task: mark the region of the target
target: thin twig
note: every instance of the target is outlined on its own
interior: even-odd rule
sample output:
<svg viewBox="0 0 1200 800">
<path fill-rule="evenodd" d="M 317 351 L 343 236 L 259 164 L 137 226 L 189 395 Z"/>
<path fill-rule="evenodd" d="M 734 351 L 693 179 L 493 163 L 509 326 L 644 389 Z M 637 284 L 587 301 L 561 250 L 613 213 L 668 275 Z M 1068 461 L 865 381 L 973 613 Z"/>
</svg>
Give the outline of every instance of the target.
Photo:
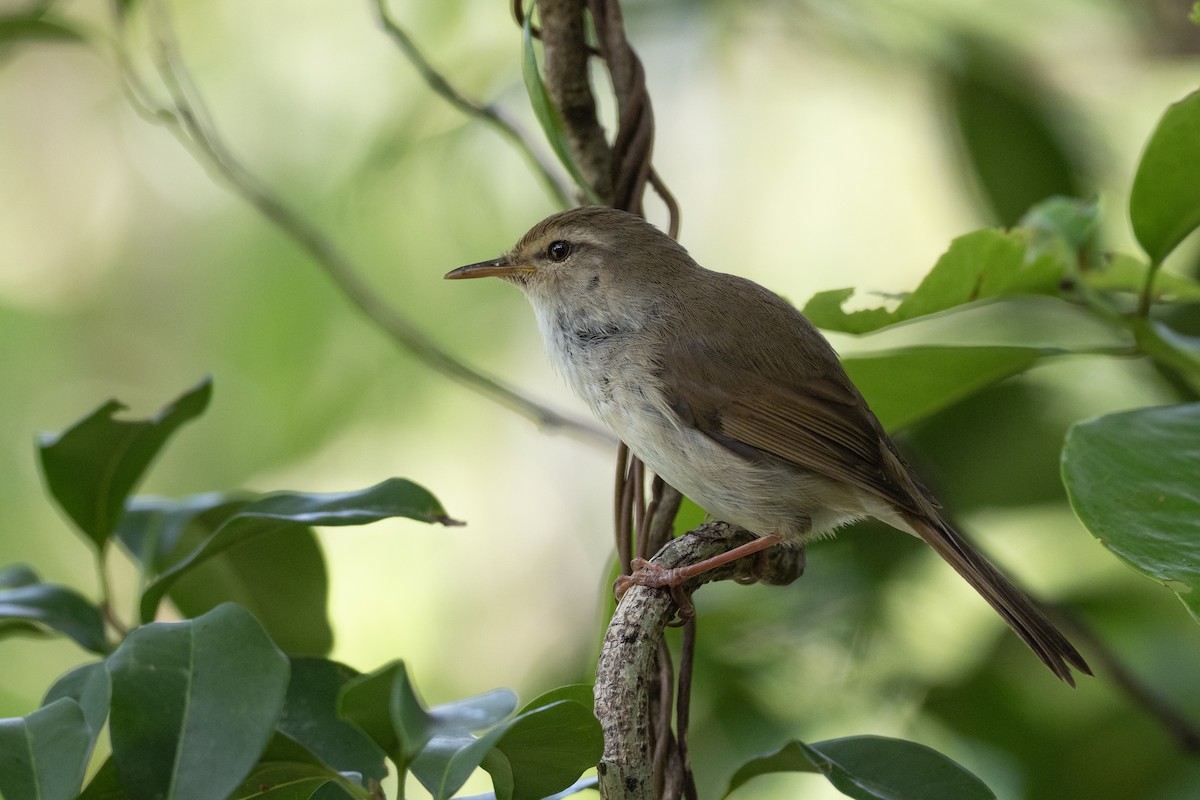
<svg viewBox="0 0 1200 800">
<path fill-rule="evenodd" d="M 431 368 L 534 421 L 540 428 L 567 432 L 596 443 L 611 443 L 612 437 L 590 424 L 572 419 L 554 411 L 455 359 L 395 309 L 389 306 L 368 286 L 353 263 L 323 232 L 263 186 L 231 153 L 204 112 L 202 97 L 190 84 L 190 76 L 175 45 L 166 11 L 157 3 L 151 5 L 157 44 L 156 66 L 172 103 L 169 109 L 153 103 L 127 57 L 120 58 L 128 89 L 141 100 L 134 107 L 149 113 L 147 119 L 166 126 L 195 154 L 202 165 L 254 207 L 315 261 L 347 299 L 399 345 Z"/>
<path fill-rule="evenodd" d="M 558 171 L 533 146 L 528 135 L 499 107 L 471 99 L 454 86 L 422 53 L 410 35 L 398 24 L 388 9 L 386 0 L 373 0 L 381 26 L 431 89 L 465 115 L 478 118 L 493 127 L 519 151 L 560 207 L 565 208 L 573 205 L 572 190 Z"/>
</svg>

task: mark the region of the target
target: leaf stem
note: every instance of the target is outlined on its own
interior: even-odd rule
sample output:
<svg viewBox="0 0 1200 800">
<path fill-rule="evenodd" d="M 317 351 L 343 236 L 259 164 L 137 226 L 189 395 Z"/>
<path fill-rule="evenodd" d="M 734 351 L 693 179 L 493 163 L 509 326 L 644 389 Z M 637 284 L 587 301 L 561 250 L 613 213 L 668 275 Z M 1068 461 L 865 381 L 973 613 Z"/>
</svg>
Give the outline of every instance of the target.
<svg viewBox="0 0 1200 800">
<path fill-rule="evenodd" d="M 1153 259 L 1150 263 L 1142 290 L 1139 298 L 1138 311 L 1138 316 L 1142 318 L 1148 318 L 1152 303 L 1154 282 L 1161 265 L 1161 259 Z"/>
</svg>

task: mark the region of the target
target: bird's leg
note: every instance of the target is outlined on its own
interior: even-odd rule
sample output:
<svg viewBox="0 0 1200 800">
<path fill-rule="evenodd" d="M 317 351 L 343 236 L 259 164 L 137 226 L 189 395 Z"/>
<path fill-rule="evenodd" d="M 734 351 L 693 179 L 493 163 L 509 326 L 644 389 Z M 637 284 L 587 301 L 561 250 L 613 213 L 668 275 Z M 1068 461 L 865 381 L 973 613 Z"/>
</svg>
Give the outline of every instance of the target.
<svg viewBox="0 0 1200 800">
<path fill-rule="evenodd" d="M 619 599 L 631 587 L 637 585 L 654 588 L 675 587 L 698 575 L 746 556 L 760 552 L 782 541 L 784 537 L 772 533 L 731 549 L 725 552 L 688 566 L 667 569 L 642 558 L 635 558 L 630 565 L 634 571 L 631 575 L 619 577 L 614 586 L 615 593 Z"/>
</svg>

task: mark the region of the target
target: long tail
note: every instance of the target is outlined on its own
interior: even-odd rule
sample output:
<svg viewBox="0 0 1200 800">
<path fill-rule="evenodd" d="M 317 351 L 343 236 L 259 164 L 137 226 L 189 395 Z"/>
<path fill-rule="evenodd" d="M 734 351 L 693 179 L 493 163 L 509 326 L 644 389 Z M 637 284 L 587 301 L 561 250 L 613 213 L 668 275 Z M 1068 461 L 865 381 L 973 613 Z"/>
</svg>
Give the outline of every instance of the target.
<svg viewBox="0 0 1200 800">
<path fill-rule="evenodd" d="M 916 533 L 961 575 L 1001 616 L 1012 629 L 1057 676 L 1074 687 L 1075 683 L 1070 666 L 1090 676 L 1092 672 L 1082 657 L 1066 638 L 1034 603 L 995 568 L 968 542 L 942 519 L 928 519 L 906 514 L 904 518 Z"/>
</svg>

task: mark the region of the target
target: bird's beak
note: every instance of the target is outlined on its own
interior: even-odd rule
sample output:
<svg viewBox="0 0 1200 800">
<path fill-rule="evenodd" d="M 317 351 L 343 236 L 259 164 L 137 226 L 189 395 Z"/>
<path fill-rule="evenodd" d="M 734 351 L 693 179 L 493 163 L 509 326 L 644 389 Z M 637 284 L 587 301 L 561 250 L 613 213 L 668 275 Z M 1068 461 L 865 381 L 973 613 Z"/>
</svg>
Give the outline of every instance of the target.
<svg viewBox="0 0 1200 800">
<path fill-rule="evenodd" d="M 505 277 L 511 277 L 531 273 L 535 270 L 532 266 L 517 264 L 510 264 L 506 258 L 502 257 L 489 261 L 481 262 L 460 267 L 446 274 L 443 278 L 451 280 L 488 277 L 492 276 Z"/>
</svg>

